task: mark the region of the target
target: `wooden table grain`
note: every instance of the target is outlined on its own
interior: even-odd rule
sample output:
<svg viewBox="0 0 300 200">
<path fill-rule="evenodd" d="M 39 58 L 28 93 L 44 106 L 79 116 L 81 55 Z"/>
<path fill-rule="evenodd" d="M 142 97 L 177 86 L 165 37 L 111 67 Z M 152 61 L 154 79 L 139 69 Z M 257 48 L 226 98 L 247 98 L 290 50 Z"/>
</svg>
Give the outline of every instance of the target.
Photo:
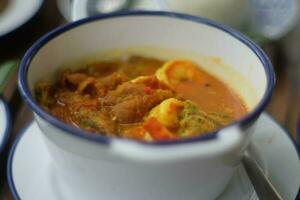
<svg viewBox="0 0 300 200">
<path fill-rule="evenodd" d="M 267 112 L 271 114 L 280 124 L 288 130 L 294 139 L 297 139 L 296 128 L 297 120 L 299 119 L 300 109 L 300 20 L 299 23 L 294 30 L 289 33 L 283 38 L 278 41 L 269 43 L 263 46 L 263 48 L 270 58 L 274 66 L 276 73 L 277 80 L 273 96 L 267 108 Z M 37 18 L 28 26 L 22 29 L 7 42 L 0 41 L 0 63 L 6 60 L 16 58 L 20 58 L 32 43 L 42 35 L 65 22 L 59 13 L 54 0 L 46 0 Z M 4 97 L 8 100 L 11 108 L 13 125 L 11 137 L 0 159 L 0 200 L 11 200 L 12 197 L 8 187 L 6 176 L 6 164 L 9 150 L 15 137 L 21 129 L 25 127 L 32 119 L 32 114 L 28 107 L 23 103 L 16 86 L 17 77 L 15 76 L 10 83 L 5 91 Z"/>
</svg>

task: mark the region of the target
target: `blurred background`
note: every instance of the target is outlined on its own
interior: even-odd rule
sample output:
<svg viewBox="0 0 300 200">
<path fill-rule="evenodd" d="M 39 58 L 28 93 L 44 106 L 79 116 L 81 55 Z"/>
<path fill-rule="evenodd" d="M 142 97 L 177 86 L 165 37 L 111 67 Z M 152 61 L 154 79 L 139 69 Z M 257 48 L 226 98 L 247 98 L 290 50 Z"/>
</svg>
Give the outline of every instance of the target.
<svg viewBox="0 0 300 200">
<path fill-rule="evenodd" d="M 273 63 L 277 77 L 277 81 L 273 97 L 266 111 L 273 116 L 280 124 L 288 130 L 294 139 L 298 139 L 297 130 L 297 123 L 300 128 L 299 114 L 300 110 L 300 39 L 299 0 L 183 0 L 64 0 L 0 0 L 0 91 L 10 104 L 12 115 L 14 136 L 32 119 L 32 114 L 22 101 L 17 89 L 17 63 L 22 57 L 27 49 L 40 37 L 51 30 L 66 23 L 101 13 L 138 9 L 139 10 L 163 10 L 180 12 L 209 18 L 227 25 L 238 30 L 247 35 L 264 49 Z M 1 170 L 0 199 L 11 199 L 4 177 L 5 170 Z M 11 138 L 4 153 L 6 156 L 14 137 Z M 3 167 L 6 159 L 5 155 L 1 161 Z M 15 63 L 15 65 L 7 65 L 7 63 Z"/>
</svg>

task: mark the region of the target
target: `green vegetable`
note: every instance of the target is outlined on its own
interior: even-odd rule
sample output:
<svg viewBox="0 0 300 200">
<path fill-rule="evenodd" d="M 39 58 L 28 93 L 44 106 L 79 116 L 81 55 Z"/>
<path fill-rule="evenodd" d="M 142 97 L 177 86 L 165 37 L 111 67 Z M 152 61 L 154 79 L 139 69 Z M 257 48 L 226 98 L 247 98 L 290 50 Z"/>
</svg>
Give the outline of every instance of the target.
<svg viewBox="0 0 300 200">
<path fill-rule="evenodd" d="M 80 123 L 82 127 L 83 126 L 85 128 L 93 128 L 97 129 L 98 127 L 97 123 L 91 119 L 87 119 L 83 118 L 85 119 L 81 119 Z"/>
<path fill-rule="evenodd" d="M 35 86 L 35 95 L 36 99 L 40 104 L 46 108 L 49 108 L 53 103 L 53 95 L 52 95 L 54 90 L 52 84 L 48 82 L 42 81 L 40 82 L 38 82 Z"/>
<path fill-rule="evenodd" d="M 181 137 L 188 137 L 205 133 L 212 131 L 232 121 L 232 117 L 226 114 L 222 113 L 210 113 L 208 114 L 203 111 L 201 111 L 197 105 L 194 102 L 190 101 L 185 101 L 183 110 L 180 115 L 179 118 L 180 122 L 180 128 L 178 132 Z"/>
<path fill-rule="evenodd" d="M 213 113 L 209 113 L 208 116 L 211 119 L 215 121 L 224 126 L 225 125 L 230 123 L 234 120 L 233 117 L 227 114 L 219 112 L 211 112 Z"/>
<path fill-rule="evenodd" d="M 14 74 L 18 66 L 18 61 L 16 60 L 11 60 L 13 61 L 8 61 L 2 64 L 0 64 L 0 94 L 3 93 L 4 90 L 7 84 L 11 78 Z"/>
</svg>

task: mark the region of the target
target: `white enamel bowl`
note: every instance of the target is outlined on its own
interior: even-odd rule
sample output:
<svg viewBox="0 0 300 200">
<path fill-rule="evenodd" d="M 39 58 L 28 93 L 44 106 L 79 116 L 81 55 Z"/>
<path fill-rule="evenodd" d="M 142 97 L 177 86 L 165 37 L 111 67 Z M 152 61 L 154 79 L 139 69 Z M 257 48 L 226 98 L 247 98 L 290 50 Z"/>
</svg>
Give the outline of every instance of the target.
<svg viewBox="0 0 300 200">
<path fill-rule="evenodd" d="M 262 50 L 243 35 L 227 27 L 206 19 L 176 13 L 138 11 L 134 12 L 103 15 L 78 21 L 59 28 L 49 33 L 36 42 L 27 52 L 22 61 L 19 73 L 19 87 L 23 97 L 33 111 L 55 165 L 67 185 L 71 188 L 82 191 L 83 195 L 98 196 L 104 199 L 121 199 L 163 199 L 182 200 L 188 193 L 189 199 L 214 199 L 223 191 L 239 162 L 240 157 L 248 144 L 254 123 L 265 107 L 271 96 L 275 80 L 271 64 Z M 258 96 L 258 100 L 249 114 L 241 120 L 205 137 L 199 137 L 182 141 L 168 142 L 145 143 L 91 134 L 65 124 L 43 111 L 34 99 L 33 88 L 35 83 L 46 76 L 50 76 L 62 65 L 98 52 L 116 48 L 126 48 L 134 46 L 155 46 L 194 52 L 204 55 L 212 55 L 220 57 L 227 64 L 243 75 L 248 81 L 252 83 Z"/>
</svg>

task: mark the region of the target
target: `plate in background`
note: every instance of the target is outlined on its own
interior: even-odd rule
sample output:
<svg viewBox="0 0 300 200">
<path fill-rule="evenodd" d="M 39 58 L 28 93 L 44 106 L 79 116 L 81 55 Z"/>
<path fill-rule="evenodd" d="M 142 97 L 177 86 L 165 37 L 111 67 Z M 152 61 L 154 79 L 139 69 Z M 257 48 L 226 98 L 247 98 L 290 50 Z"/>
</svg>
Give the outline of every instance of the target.
<svg viewBox="0 0 300 200">
<path fill-rule="evenodd" d="M 0 153 L 2 152 L 6 143 L 8 139 L 11 128 L 11 121 L 9 109 L 6 101 L 0 96 Z"/>
<path fill-rule="evenodd" d="M 0 10 L 0 39 L 5 36 L 12 32 L 16 31 L 19 28 L 24 25 L 34 17 L 40 9 L 43 3 L 43 0 L 0 0 L 1 1 Z"/>
</svg>

